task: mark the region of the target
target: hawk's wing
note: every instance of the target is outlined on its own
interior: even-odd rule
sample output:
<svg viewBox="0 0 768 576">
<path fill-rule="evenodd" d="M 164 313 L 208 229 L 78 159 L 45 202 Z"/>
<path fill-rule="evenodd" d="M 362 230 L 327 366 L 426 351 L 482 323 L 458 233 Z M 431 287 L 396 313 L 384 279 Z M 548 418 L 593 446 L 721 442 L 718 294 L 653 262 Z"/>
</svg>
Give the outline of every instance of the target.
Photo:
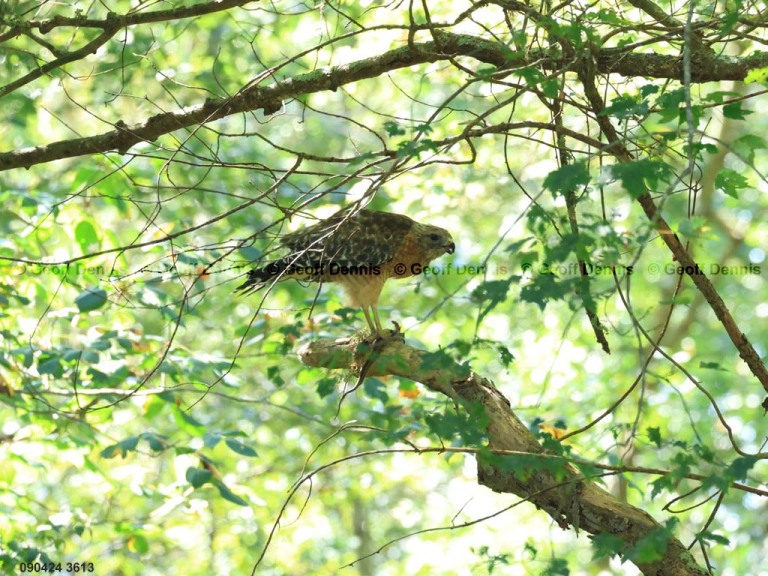
<svg viewBox="0 0 768 576">
<path fill-rule="evenodd" d="M 311 227 L 286 235 L 281 239 L 281 244 L 291 251 L 282 260 L 290 260 L 295 266 L 308 267 L 327 266 L 331 264 L 342 266 L 379 266 L 391 261 L 395 256 L 405 237 L 412 228 L 415 222 L 406 216 L 369 210 L 361 210 L 355 214 L 347 210 L 343 210 Z"/>
</svg>

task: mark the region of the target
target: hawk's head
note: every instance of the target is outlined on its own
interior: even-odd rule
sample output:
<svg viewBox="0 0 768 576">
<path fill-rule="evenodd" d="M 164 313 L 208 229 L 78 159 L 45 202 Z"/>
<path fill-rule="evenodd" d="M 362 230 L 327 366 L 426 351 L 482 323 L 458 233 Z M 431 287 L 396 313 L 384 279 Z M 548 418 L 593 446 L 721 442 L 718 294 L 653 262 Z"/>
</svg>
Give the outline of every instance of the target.
<svg viewBox="0 0 768 576">
<path fill-rule="evenodd" d="M 424 257 L 420 264 L 425 265 L 434 259 L 446 253 L 451 254 L 455 251 L 455 244 L 449 232 L 442 228 L 430 225 L 420 224 L 416 223 L 415 238 L 421 253 Z"/>
</svg>

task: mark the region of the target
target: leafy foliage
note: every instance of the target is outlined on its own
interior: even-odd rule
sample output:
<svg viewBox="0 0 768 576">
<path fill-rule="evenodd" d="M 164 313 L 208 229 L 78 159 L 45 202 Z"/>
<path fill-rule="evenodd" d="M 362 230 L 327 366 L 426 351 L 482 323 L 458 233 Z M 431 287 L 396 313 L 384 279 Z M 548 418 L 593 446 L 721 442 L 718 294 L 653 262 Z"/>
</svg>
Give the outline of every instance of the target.
<svg viewBox="0 0 768 576">
<path fill-rule="evenodd" d="M 413 574 L 587 573 L 586 554 L 614 573 L 663 558 L 673 538 L 688 539 L 694 563 L 745 574 L 762 560 L 765 459 L 762 399 L 765 393 L 740 339 L 765 343 L 766 139 L 760 86 L 768 83 L 764 13 L 756 3 L 722 2 L 528 4 L 498 1 L 397 4 L 330 2 L 289 5 L 232 0 L 158 3 L 56 3 L 0 2 L 0 93 L 3 135 L 0 165 L 0 564 L 2 572 L 17 573 L 21 563 L 97 561 L 103 574 L 235 573 L 300 574 Z M 388 284 L 379 307 L 382 319 L 402 326 L 408 344 L 425 349 L 422 368 L 445 377 L 445 386 L 479 375 L 491 381 L 535 434 L 540 452 L 499 455 L 488 448 L 490 416 L 479 403 L 455 401 L 404 378 L 369 376 L 353 391 L 356 375 L 301 365 L 295 352 L 308 341 L 355 335 L 363 319 L 334 288 L 285 283 L 245 296 L 231 294 L 247 270 L 282 257 L 278 238 L 356 201 L 450 229 L 458 249 L 416 277 Z M 550 543 L 551 517 L 511 502 L 477 485 L 473 457 L 524 480 L 546 477 L 562 481 L 575 471 L 653 516 L 661 526 L 633 543 L 605 529 L 587 540 L 567 531 Z M 686 271 L 671 237 L 697 262 Z M 693 286 L 703 275 L 713 280 L 708 295 Z M 560 494 L 569 502 L 575 486 L 562 484 Z"/>
</svg>

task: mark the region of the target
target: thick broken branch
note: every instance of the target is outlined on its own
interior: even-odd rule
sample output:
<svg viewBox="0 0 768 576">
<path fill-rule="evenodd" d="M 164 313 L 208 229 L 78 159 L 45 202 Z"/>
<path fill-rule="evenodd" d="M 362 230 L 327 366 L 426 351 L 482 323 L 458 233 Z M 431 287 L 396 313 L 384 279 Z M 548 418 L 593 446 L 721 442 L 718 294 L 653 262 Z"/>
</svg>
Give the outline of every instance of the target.
<svg viewBox="0 0 768 576">
<path fill-rule="evenodd" d="M 395 375 L 416 381 L 461 403 L 482 406 L 487 417 L 488 447 L 492 450 L 507 450 L 535 455 L 545 453 L 545 449 L 513 412 L 508 401 L 495 387 L 491 381 L 457 364 L 447 362 L 439 367 L 426 360 L 427 353 L 408 346 L 399 340 L 388 340 L 376 351 L 374 359 L 370 362 L 370 347 L 356 341 L 324 339 L 307 344 L 299 350 L 299 357 L 306 366 L 350 370 L 357 375 L 365 365 L 369 376 Z M 478 481 L 496 492 L 512 493 L 531 502 L 548 513 L 561 527 L 585 530 L 591 534 L 610 534 L 623 540 L 626 550 L 631 550 L 641 539 L 662 533 L 666 529 L 644 511 L 619 500 L 586 479 L 571 467 L 559 479 L 542 470 L 510 469 L 497 465 L 498 460 L 478 458 Z M 675 538 L 667 537 L 663 559 L 651 562 L 635 562 L 644 575 L 664 576 L 701 575 L 707 574 L 697 564 L 683 544 Z"/>
</svg>

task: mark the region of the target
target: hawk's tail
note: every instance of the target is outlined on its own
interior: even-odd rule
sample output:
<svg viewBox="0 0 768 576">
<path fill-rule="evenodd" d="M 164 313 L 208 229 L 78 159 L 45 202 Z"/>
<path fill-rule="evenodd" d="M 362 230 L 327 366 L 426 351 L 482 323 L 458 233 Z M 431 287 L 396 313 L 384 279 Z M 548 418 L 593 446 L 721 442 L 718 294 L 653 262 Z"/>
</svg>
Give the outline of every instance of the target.
<svg viewBox="0 0 768 576">
<path fill-rule="evenodd" d="M 287 268 L 287 264 L 282 260 L 272 262 L 261 268 L 253 269 L 248 272 L 246 281 L 235 289 L 235 292 L 241 292 L 245 294 L 257 291 L 264 287 L 272 280 L 284 273 Z"/>
</svg>

